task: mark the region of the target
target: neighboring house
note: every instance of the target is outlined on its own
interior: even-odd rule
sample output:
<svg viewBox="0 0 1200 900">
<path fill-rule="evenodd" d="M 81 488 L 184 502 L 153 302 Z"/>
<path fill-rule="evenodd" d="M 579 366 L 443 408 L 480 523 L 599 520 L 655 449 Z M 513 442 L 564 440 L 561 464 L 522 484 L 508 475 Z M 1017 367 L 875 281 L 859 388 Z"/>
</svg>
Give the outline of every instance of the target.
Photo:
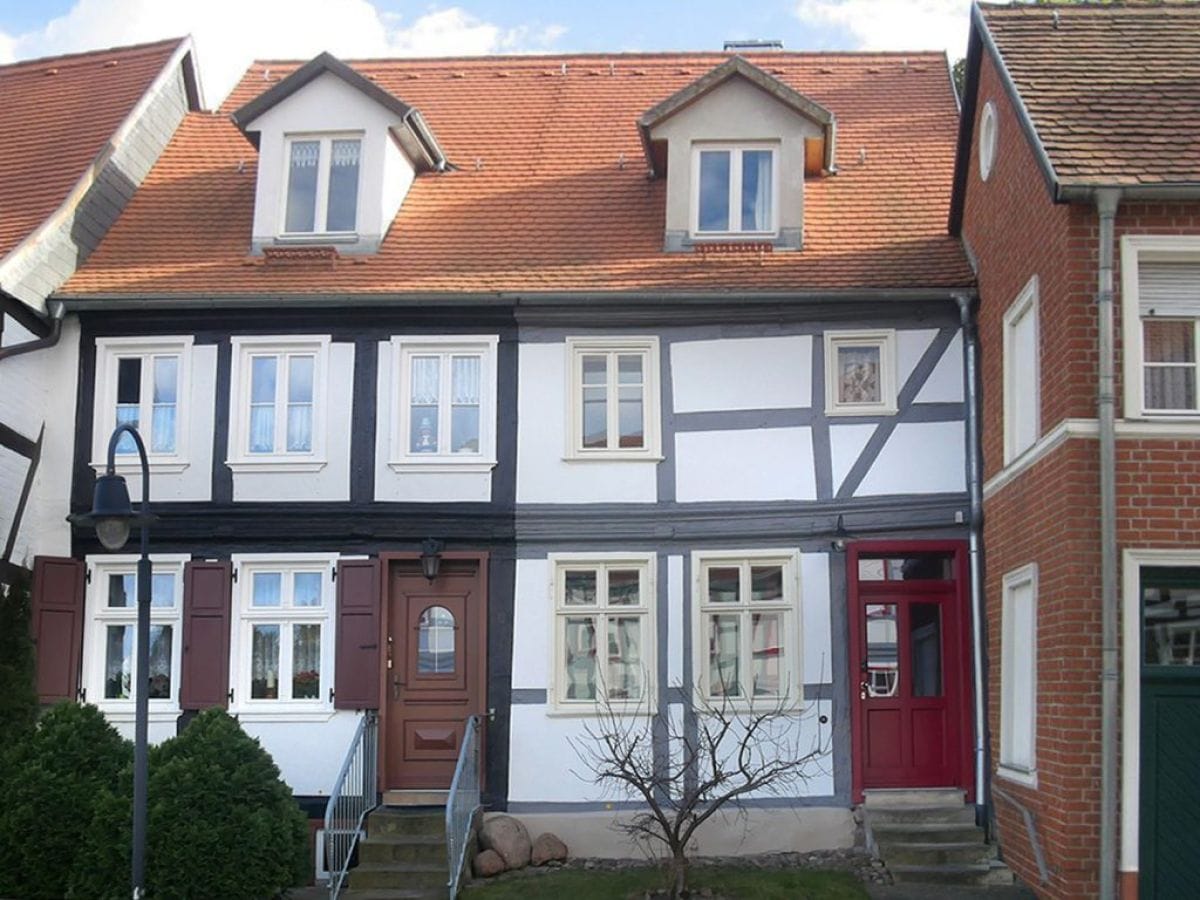
<svg viewBox="0 0 1200 900">
<path fill-rule="evenodd" d="M 800 796 L 751 799 L 758 818 L 745 849 L 845 846 L 855 839 L 851 808 L 868 788 L 944 785 L 977 797 L 973 770 L 964 329 L 974 279 L 959 243 L 945 232 L 958 110 L 943 54 L 764 53 L 744 59 L 723 54 L 659 54 L 344 62 L 256 63 L 218 115 L 192 112 L 98 251 L 55 296 L 81 331 L 72 510 L 85 511 L 114 424 L 136 420 L 149 440 L 155 503 L 152 738 L 173 734 L 182 713 L 225 705 L 270 752 L 312 813 L 322 809 L 363 708 L 381 710 L 381 789 L 447 788 L 468 714 L 484 714 L 485 798 L 490 808 L 515 810 L 599 854 L 625 852 L 611 832 L 612 800 L 580 777 L 573 748 L 601 701 L 668 711 L 687 729 L 698 728 L 697 694 L 813 705 L 795 727 L 831 746 Z M 79 587 L 59 608 L 85 639 L 55 674 L 129 731 L 134 557 L 102 553 L 92 532 L 74 530 L 70 558 L 44 564 Z M 425 541 L 439 542 L 441 573 L 427 581 L 420 560 Z M 712 830 L 703 846 L 733 853 L 743 833 Z"/>
<path fill-rule="evenodd" d="M 1112 896 L 1114 880 L 1124 898 L 1195 896 L 1193 839 L 1200 831 L 1200 777 L 1195 766 L 1200 723 L 1200 510 L 1196 495 L 1200 463 L 1200 120 L 1200 9 L 1193 5 L 1131 5 L 974 8 L 950 230 L 962 236 L 978 273 L 984 392 L 983 408 L 991 746 L 996 821 L 1005 858 L 1044 897 Z"/>
<path fill-rule="evenodd" d="M 190 39 L 178 40 L 0 65 L 0 583 L 7 586 L 31 566 L 35 554 L 69 554 L 71 546 L 67 523 L 79 344 L 78 321 L 47 300 L 99 244 L 186 114 L 200 105 Z"/>
</svg>

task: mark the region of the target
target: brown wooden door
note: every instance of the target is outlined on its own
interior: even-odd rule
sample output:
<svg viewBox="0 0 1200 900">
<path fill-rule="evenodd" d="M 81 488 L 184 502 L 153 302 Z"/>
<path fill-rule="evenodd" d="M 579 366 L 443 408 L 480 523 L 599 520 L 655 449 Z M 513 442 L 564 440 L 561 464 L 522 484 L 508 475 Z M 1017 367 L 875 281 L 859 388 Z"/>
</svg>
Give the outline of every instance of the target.
<svg viewBox="0 0 1200 900">
<path fill-rule="evenodd" d="M 856 791 L 874 788 L 932 787 L 969 787 L 970 687 L 967 664 L 966 617 L 959 548 L 915 543 L 874 545 L 851 553 L 850 598 L 853 721 L 856 734 L 854 760 Z"/>
<path fill-rule="evenodd" d="M 482 559 L 445 558 L 438 578 L 431 582 L 421 574 L 418 560 L 399 560 L 391 563 L 386 622 L 387 657 L 384 686 L 384 789 L 444 789 L 450 786 L 468 715 L 484 713 L 486 701 L 486 586 Z"/>
</svg>

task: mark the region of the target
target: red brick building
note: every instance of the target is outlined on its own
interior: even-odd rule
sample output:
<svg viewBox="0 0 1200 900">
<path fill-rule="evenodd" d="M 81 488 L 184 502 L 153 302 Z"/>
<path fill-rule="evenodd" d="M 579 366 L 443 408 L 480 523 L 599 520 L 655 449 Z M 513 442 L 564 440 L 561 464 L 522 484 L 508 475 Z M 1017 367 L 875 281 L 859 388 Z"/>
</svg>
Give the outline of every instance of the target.
<svg viewBox="0 0 1200 900">
<path fill-rule="evenodd" d="M 1200 832 L 1200 776 L 1196 770 L 1200 717 L 1200 396 L 1200 7 L 1170 4 L 974 7 L 950 227 L 967 248 L 978 276 L 981 358 L 990 746 L 995 826 L 1007 862 L 1044 897 L 1194 897 L 1191 838 Z"/>
</svg>

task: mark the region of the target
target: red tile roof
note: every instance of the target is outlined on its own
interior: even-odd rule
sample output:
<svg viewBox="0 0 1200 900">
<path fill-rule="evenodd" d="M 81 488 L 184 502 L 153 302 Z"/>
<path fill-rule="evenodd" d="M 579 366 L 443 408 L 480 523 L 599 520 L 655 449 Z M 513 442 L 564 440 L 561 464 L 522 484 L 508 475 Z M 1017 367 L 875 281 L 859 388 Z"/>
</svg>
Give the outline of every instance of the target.
<svg viewBox="0 0 1200 900">
<path fill-rule="evenodd" d="M 986 25 L 1062 184 L 1148 185 L 1177 182 L 1200 182 L 1200 5 L 1196 4 L 1158 4 L 980 7 Z"/>
<path fill-rule="evenodd" d="M 665 179 L 649 180 L 637 124 L 642 113 L 729 58 L 723 54 L 674 54 L 367 61 L 351 63 L 355 69 L 422 112 L 457 171 L 418 176 L 378 255 L 282 265 L 249 254 L 257 154 L 227 115 L 297 68 L 296 62 L 259 62 L 250 69 L 218 114 L 190 114 L 116 227 L 61 294 L 148 295 L 477 294 L 594 291 L 732 292 L 955 287 L 973 281 L 960 247 L 945 231 L 958 115 L 943 54 L 864 54 L 768 53 L 750 60 L 836 114 L 839 174 L 806 182 L 805 247 L 801 252 L 664 253 Z"/>
<path fill-rule="evenodd" d="M 0 67 L 0 259 L 40 226 L 59 207 L 182 43 L 182 38 L 156 43 L 20 62 Z"/>
</svg>

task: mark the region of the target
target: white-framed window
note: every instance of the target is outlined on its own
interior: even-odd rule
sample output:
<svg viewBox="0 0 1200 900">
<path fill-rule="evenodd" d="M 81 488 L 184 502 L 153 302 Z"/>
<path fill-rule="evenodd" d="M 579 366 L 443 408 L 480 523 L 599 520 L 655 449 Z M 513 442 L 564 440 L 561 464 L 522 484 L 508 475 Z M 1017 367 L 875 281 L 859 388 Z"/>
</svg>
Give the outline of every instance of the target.
<svg viewBox="0 0 1200 900">
<path fill-rule="evenodd" d="M 1040 435 L 1040 356 L 1039 279 L 1034 275 L 1005 313 L 1003 321 L 1004 433 L 1004 464 L 1014 460 L 1035 443 Z"/>
<path fill-rule="evenodd" d="M 800 591 L 798 550 L 743 550 L 735 551 L 695 552 L 692 561 L 694 576 L 693 596 L 695 661 L 702 698 L 709 702 L 764 703 L 797 702 L 802 696 L 799 607 Z"/>
<path fill-rule="evenodd" d="M 554 608 L 552 645 L 554 649 L 552 701 L 558 712 L 592 713 L 607 706 L 619 710 L 650 712 L 654 709 L 655 641 L 654 619 L 656 583 L 654 554 L 607 554 L 561 555 L 550 555 Z"/>
<path fill-rule="evenodd" d="M 980 118 L 979 135 L 979 168 L 981 180 L 986 182 L 990 176 L 995 160 L 998 142 L 998 126 L 996 110 L 994 102 L 989 100 L 985 104 Z"/>
<path fill-rule="evenodd" d="M 396 469 L 419 468 L 427 472 L 443 468 L 461 471 L 492 468 L 496 462 L 495 438 L 496 369 L 497 336 L 392 337 L 393 396 L 399 399 L 393 414 L 391 468 Z"/>
<path fill-rule="evenodd" d="M 91 576 L 86 595 L 87 625 L 84 638 L 84 685 L 86 700 L 108 713 L 121 718 L 133 716 L 135 699 L 133 689 L 137 664 L 136 647 L 137 595 L 137 554 L 89 556 L 86 561 Z M 150 680 L 149 702 L 152 717 L 177 715 L 178 707 L 182 636 L 183 572 L 190 555 L 152 555 L 149 670 Z"/>
<path fill-rule="evenodd" d="M 1001 715 L 1000 754 L 1000 772 L 1011 779 L 1036 786 L 1037 657 L 1037 612 L 1038 572 L 1036 564 L 1029 564 L 1006 574 L 1002 580 Z"/>
<path fill-rule="evenodd" d="M 324 134 L 320 135 L 290 135 L 285 140 L 285 166 L 282 229 L 283 235 L 340 234 L 353 234 L 357 227 L 358 198 L 363 140 L 361 134 Z"/>
<path fill-rule="evenodd" d="M 777 231 L 779 196 L 778 145 L 767 143 L 732 144 L 722 143 L 696 143 L 692 149 L 691 227 L 693 236 L 754 235 L 774 235 Z"/>
<path fill-rule="evenodd" d="M 96 374 L 92 457 L 94 466 L 105 466 L 109 437 L 117 424 L 133 424 L 142 436 L 152 468 L 158 472 L 180 472 L 188 465 L 186 416 L 193 413 L 186 407 L 190 388 L 192 336 L 173 337 L 97 338 L 96 343 Z M 138 460 L 135 442 L 126 434 L 117 445 L 117 465 L 136 468 Z"/>
<path fill-rule="evenodd" d="M 568 401 L 568 459 L 658 459 L 660 452 L 659 389 L 659 343 L 656 337 L 637 338 L 567 338 L 569 370 Z"/>
<path fill-rule="evenodd" d="M 824 342 L 826 378 L 826 415 L 888 415 L 897 412 L 896 336 L 893 329 L 863 331 L 825 332 Z"/>
<path fill-rule="evenodd" d="M 326 374 L 330 337 L 291 336 L 265 338 L 233 337 L 232 385 L 229 465 L 236 471 L 240 467 L 269 467 L 289 471 L 319 471 L 324 465 L 324 428 L 327 381 Z"/>
<path fill-rule="evenodd" d="M 231 682 L 234 690 L 233 708 L 251 713 L 327 715 L 332 709 L 335 596 L 333 574 L 338 558 L 334 554 L 308 553 L 287 555 L 235 555 L 234 616 L 231 652 Z"/>
<path fill-rule="evenodd" d="M 1200 240 L 1200 236 L 1165 236 L 1129 235 L 1122 238 L 1121 247 L 1125 417 L 1167 420 L 1200 419 Z"/>
</svg>

